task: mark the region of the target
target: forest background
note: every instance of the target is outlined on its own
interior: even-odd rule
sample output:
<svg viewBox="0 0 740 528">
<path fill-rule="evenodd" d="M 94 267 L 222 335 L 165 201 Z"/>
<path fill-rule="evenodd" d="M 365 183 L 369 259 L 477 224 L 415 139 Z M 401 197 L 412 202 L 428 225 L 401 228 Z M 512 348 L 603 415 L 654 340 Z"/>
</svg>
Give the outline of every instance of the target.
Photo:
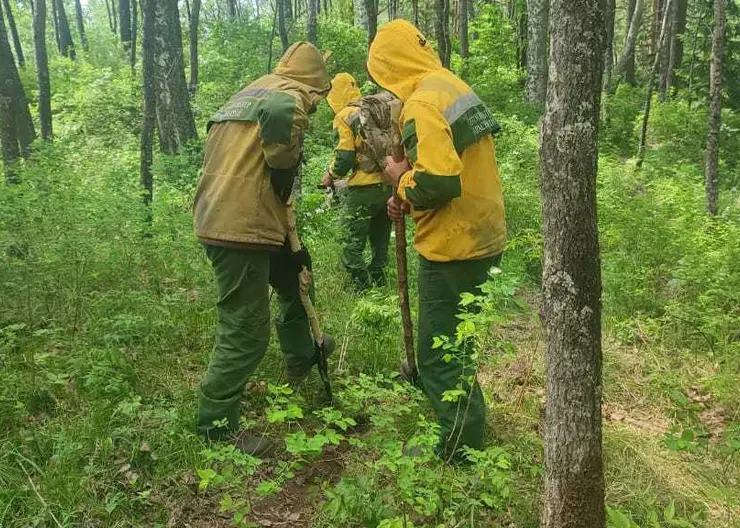
<svg viewBox="0 0 740 528">
<path fill-rule="evenodd" d="M 544 334 L 538 317 L 543 254 L 539 177 L 539 123 L 547 92 L 549 1 L 409 0 L 275 0 L 161 0 L 2 0 L 0 34 L 0 124 L 5 180 L 0 197 L 0 526 L 538 526 L 543 478 Z M 209 265 L 192 233 L 190 207 L 199 172 L 206 121 L 236 90 L 270 70 L 289 43 L 306 38 L 331 51 L 330 71 L 352 73 L 369 93 L 364 59 L 378 24 L 398 16 L 414 21 L 434 43 L 446 64 L 465 79 L 491 108 L 504 129 L 495 139 L 504 187 L 510 240 L 500 274 L 493 275 L 481 297 L 467 300 L 484 308 L 465 328 L 483 344 L 478 375 L 489 402 L 489 447 L 470 469 L 449 468 L 433 460 L 434 420 L 419 392 L 394 378 L 402 348 L 395 282 L 358 299 L 352 294 L 339 259 L 340 213 L 316 187 L 331 158 L 331 111 L 322 103 L 307 135 L 299 211 L 302 237 L 313 255 L 321 321 L 341 345 L 330 366 L 343 406 L 325 409 L 312 400 L 319 389 L 296 395 L 283 386 L 282 361 L 275 342 L 248 388 L 244 422 L 285 441 L 279 457 L 263 462 L 225 447 L 207 446 L 194 434 L 195 387 L 206 366 L 213 339 L 215 290 Z M 740 199 L 740 7 L 735 0 L 610 0 L 608 14 L 597 184 L 604 308 L 604 453 L 608 523 L 615 528 L 671 526 L 734 527 L 740 518 Z M 403 444 L 424 446 L 425 457 L 403 457 Z M 351 417 L 362 408 L 370 421 L 360 428 Z M 410 249 L 412 305 L 416 273 Z"/>
</svg>

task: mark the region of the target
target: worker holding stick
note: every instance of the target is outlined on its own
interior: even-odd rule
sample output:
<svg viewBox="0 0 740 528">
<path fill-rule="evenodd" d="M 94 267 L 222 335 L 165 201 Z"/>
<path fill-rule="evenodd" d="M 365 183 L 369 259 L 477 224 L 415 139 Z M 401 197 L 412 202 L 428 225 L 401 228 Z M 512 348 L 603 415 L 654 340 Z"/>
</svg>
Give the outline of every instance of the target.
<svg viewBox="0 0 740 528">
<path fill-rule="evenodd" d="M 467 359 L 473 353 L 469 342 L 450 362 L 444 357 L 447 352 L 433 346 L 436 336 L 455 337 L 461 293 L 473 293 L 487 280 L 489 269 L 498 265 L 506 243 L 506 231 L 503 200 L 492 135 L 500 128 L 490 111 L 468 85 L 442 66 L 438 57 L 419 30 L 405 20 L 396 20 L 380 28 L 371 46 L 367 64 L 368 72 L 376 83 L 399 98 L 404 103 L 400 123 L 405 159 L 386 158 L 385 175 L 397 189 L 397 198 L 387 201 L 388 214 L 394 221 L 410 213 L 416 225 L 414 245 L 419 255 L 419 274 L 418 365 L 420 382 L 440 421 L 441 429 L 438 454 L 446 460 L 460 457 L 462 447 L 483 449 L 486 409 L 478 381 L 468 382 L 476 369 Z M 444 393 L 456 389 L 462 381 L 465 395 L 458 398 L 443 398 Z"/>
</svg>

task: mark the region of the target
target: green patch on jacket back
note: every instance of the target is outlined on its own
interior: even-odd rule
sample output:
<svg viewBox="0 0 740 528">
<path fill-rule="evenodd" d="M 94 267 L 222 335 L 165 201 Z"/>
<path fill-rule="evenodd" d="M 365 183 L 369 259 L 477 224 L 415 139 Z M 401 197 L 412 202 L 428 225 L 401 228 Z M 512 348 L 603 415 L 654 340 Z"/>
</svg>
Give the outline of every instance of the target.
<svg viewBox="0 0 740 528">
<path fill-rule="evenodd" d="M 236 95 L 209 120 L 208 129 L 215 123 L 230 121 L 255 122 L 259 124 L 261 139 L 267 143 L 289 144 L 291 139 L 295 102 L 294 98 L 287 93 L 270 89 L 246 89 Z"/>
</svg>

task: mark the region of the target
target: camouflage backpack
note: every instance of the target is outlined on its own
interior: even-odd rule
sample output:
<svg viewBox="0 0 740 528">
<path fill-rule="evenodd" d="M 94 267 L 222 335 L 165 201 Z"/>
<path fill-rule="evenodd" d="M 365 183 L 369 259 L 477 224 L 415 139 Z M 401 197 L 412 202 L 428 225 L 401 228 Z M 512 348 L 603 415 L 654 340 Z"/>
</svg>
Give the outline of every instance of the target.
<svg viewBox="0 0 740 528">
<path fill-rule="evenodd" d="M 358 165 L 361 170 L 368 172 L 379 172 L 383 170 L 385 157 L 393 154 L 394 148 L 400 147 L 400 132 L 398 124 L 402 105 L 398 99 L 388 92 L 382 92 L 378 94 L 364 97 L 356 104 L 360 110 L 360 134 L 363 140 L 363 147 L 358 156 Z"/>
</svg>

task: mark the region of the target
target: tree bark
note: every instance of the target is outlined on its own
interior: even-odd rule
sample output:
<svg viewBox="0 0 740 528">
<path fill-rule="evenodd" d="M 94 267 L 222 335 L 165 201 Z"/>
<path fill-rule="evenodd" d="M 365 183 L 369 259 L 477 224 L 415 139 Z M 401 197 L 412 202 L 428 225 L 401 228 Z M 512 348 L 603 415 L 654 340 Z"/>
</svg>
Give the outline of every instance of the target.
<svg viewBox="0 0 740 528">
<path fill-rule="evenodd" d="M 116 7 L 115 0 L 110 0 L 111 4 L 111 9 L 113 20 L 113 32 L 114 34 L 118 34 L 118 10 Z"/>
<path fill-rule="evenodd" d="M 451 44 L 449 22 L 449 0 L 435 0 L 435 7 L 436 21 L 435 19 L 436 38 L 438 45 L 438 51 L 442 64 L 445 68 L 449 68 L 451 56 Z"/>
<path fill-rule="evenodd" d="M 138 24 L 138 0 L 131 0 L 131 38 L 130 61 L 132 71 L 135 71 L 136 66 L 137 48 Z"/>
<path fill-rule="evenodd" d="M 644 11 L 645 0 L 634 0 L 633 10 L 631 14 L 629 27 L 623 52 L 617 64 L 617 74 L 624 74 L 625 82 L 631 85 L 636 85 L 635 70 L 635 53 L 636 43 Z"/>
<path fill-rule="evenodd" d="M 614 38 L 615 26 L 616 4 L 616 0 L 606 0 L 606 39 L 604 57 L 604 87 L 607 92 L 609 90 L 612 82 L 612 77 L 614 61 Z"/>
<path fill-rule="evenodd" d="M 232 20 L 237 18 L 237 12 L 236 1 L 234 0 L 227 0 L 228 14 L 229 16 Z"/>
<path fill-rule="evenodd" d="M 676 85 L 676 77 L 675 79 L 676 70 L 681 67 L 683 56 L 683 38 L 685 34 L 688 0 L 677 0 L 674 15 L 674 24 L 673 37 L 671 43 L 669 61 L 666 84 L 669 91 Z"/>
<path fill-rule="evenodd" d="M 198 51 L 199 35 L 199 22 L 200 16 L 201 0 L 192 0 L 192 6 L 191 15 L 189 23 L 190 49 L 190 72 L 189 91 L 192 96 L 197 92 L 198 85 L 199 63 Z"/>
<path fill-rule="evenodd" d="M 83 50 L 87 52 L 89 50 L 88 43 L 85 31 L 82 5 L 80 0 L 75 0 L 75 6 L 76 22 L 80 40 Z"/>
<path fill-rule="evenodd" d="M 39 115 L 41 130 L 41 136 L 44 140 L 51 141 L 53 136 L 51 105 L 51 95 L 50 80 L 48 68 L 48 59 L 46 47 L 46 0 L 33 0 L 34 10 L 33 18 L 34 40 L 35 55 L 37 68 L 37 76 L 39 92 Z"/>
<path fill-rule="evenodd" d="M 61 53 L 61 43 L 59 31 L 59 25 L 56 6 L 56 0 L 51 0 L 52 17 L 54 28 L 55 39 L 58 52 Z"/>
<path fill-rule="evenodd" d="M 542 124 L 540 165 L 544 244 L 543 293 L 543 319 L 547 334 L 547 397 L 545 436 L 545 495 L 542 528 L 603 528 L 605 524 L 604 487 L 601 434 L 602 359 L 601 340 L 601 284 L 596 202 L 599 118 L 605 36 L 605 0 L 553 0 L 550 72 L 545 113 Z"/>
<path fill-rule="evenodd" d="M 657 47 L 647 85 L 647 92 L 645 101 L 641 131 L 638 147 L 636 166 L 640 168 L 644 161 L 647 132 L 652 103 L 652 97 L 655 87 L 655 82 L 660 64 L 661 56 L 661 51 L 666 45 L 667 39 L 666 37 L 668 29 L 667 29 L 669 14 L 673 0 L 667 0 L 667 4 L 665 7 L 663 20 L 661 26 L 661 32 L 658 39 Z"/>
<path fill-rule="evenodd" d="M 660 55 L 659 67 L 660 79 L 658 87 L 659 100 L 664 103 L 667 99 L 670 62 L 670 48 L 674 39 L 675 33 L 675 9 L 676 1 L 664 5 L 666 22 L 666 31 L 665 40 L 656 52 Z"/>
<path fill-rule="evenodd" d="M 307 35 L 308 41 L 317 46 L 317 23 L 319 0 L 308 0 L 308 20 Z"/>
<path fill-rule="evenodd" d="M 377 32 L 378 8 L 377 0 L 364 0 L 366 17 L 367 17 L 368 45 L 368 49 L 373 41 Z"/>
<path fill-rule="evenodd" d="M 283 53 L 285 53 L 289 47 L 290 43 L 287 29 L 286 24 L 286 3 L 290 5 L 290 0 L 276 0 L 278 7 L 278 31 L 283 49 Z"/>
<path fill-rule="evenodd" d="M 548 80 L 548 52 L 549 8 L 550 0 L 527 0 L 528 20 L 528 44 L 526 56 L 527 68 L 526 91 L 526 98 L 528 102 L 541 106 L 545 105 Z"/>
<path fill-rule="evenodd" d="M 108 1 L 109 0 L 104 0 L 105 5 L 108 19 L 109 25 L 111 32 L 115 33 L 111 11 L 110 5 Z"/>
<path fill-rule="evenodd" d="M 354 25 L 358 26 L 366 30 L 368 29 L 368 20 L 366 6 L 366 0 L 352 0 L 354 21 Z"/>
<path fill-rule="evenodd" d="M 705 174 L 705 182 L 708 212 L 714 217 L 718 212 L 718 199 L 719 195 L 718 182 L 719 141 L 720 137 L 721 115 L 722 102 L 721 97 L 721 73 L 726 21 L 726 0 L 714 0 L 714 25 L 712 41 L 712 52 L 710 68 L 710 95 L 709 124 L 706 151 Z"/>
<path fill-rule="evenodd" d="M 415 25 L 418 29 L 419 25 L 419 8 L 418 4 L 419 0 L 412 0 L 412 12 L 414 26 Z"/>
<path fill-rule="evenodd" d="M 129 50 L 131 39 L 131 13 L 129 0 L 119 0 L 119 5 L 120 21 L 119 25 L 120 29 L 120 37 L 124 50 Z"/>
<path fill-rule="evenodd" d="M 56 6 L 60 45 L 61 54 L 72 59 L 76 59 L 76 53 L 64 4 L 63 0 L 55 0 Z"/>
<path fill-rule="evenodd" d="M 7 35 L 4 21 L 2 4 L 0 4 L 0 141 L 2 145 L 2 153 L 6 179 L 10 183 L 17 183 L 16 163 L 20 156 L 27 157 L 30 153 L 30 147 L 36 135 L 28 105 Z"/>
<path fill-rule="evenodd" d="M 146 217 L 147 223 L 151 223 L 151 205 L 153 194 L 153 183 L 152 170 L 154 133 L 156 114 L 155 53 L 157 6 L 158 0 L 141 0 L 143 20 L 142 57 L 143 81 L 143 94 L 144 98 L 143 111 L 143 121 L 140 142 L 140 181 L 143 191 L 142 195 L 146 211 Z"/>
<path fill-rule="evenodd" d="M 11 34 L 16 54 L 16 59 L 20 68 L 24 68 L 25 64 L 25 59 L 22 48 L 21 41 L 18 34 L 14 16 L 11 7 L 9 0 L 3 0 L 4 5 L 8 22 L 8 26 Z"/>
<path fill-rule="evenodd" d="M 193 116 L 189 103 L 188 90 L 184 72 L 181 28 L 177 0 L 158 0 L 154 25 L 154 48 L 155 74 L 154 79 L 157 96 L 157 119 L 161 150 L 167 154 L 176 154 L 188 141 L 198 138 Z"/>
<path fill-rule="evenodd" d="M 468 8 L 470 0 L 460 0 L 459 19 L 460 56 L 464 59 L 469 58 L 469 37 L 468 32 L 469 10 Z"/>
</svg>

